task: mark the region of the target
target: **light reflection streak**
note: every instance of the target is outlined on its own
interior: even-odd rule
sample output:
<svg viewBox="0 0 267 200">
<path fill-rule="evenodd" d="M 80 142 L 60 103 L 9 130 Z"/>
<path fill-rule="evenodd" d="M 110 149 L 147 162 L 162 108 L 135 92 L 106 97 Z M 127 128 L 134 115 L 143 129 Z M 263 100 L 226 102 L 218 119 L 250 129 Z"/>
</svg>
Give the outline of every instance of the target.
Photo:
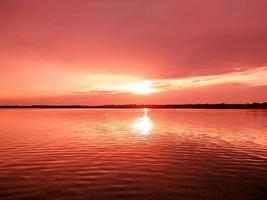
<svg viewBox="0 0 267 200">
<path fill-rule="evenodd" d="M 144 135 L 148 135 L 152 129 L 153 128 L 153 124 L 149 116 L 148 115 L 148 109 L 146 108 L 145 107 L 143 116 L 136 119 L 132 126 L 133 129 L 138 132 Z"/>
</svg>

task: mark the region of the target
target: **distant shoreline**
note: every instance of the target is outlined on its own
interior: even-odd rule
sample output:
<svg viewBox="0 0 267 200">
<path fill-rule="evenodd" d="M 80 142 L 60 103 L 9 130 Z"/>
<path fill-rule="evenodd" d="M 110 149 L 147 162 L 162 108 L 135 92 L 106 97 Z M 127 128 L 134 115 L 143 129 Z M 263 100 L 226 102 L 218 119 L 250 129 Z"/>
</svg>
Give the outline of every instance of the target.
<svg viewBox="0 0 267 200">
<path fill-rule="evenodd" d="M 217 104 L 168 104 L 164 105 L 154 104 L 134 104 L 112 105 L 100 105 L 96 106 L 84 105 L 0 105 L 0 109 L 3 108 L 20 109 L 35 108 L 46 109 L 44 108 L 55 109 L 107 109 L 141 109 L 145 108 L 154 109 L 267 109 L 267 102 L 263 102 L 265 103 L 258 103 L 236 104 L 227 104 L 223 103 Z"/>
</svg>

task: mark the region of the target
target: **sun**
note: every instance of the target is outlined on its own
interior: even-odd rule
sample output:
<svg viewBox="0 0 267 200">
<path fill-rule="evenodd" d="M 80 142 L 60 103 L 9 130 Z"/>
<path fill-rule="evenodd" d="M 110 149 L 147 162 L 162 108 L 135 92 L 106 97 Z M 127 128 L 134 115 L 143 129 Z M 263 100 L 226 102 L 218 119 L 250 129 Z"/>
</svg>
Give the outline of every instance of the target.
<svg viewBox="0 0 267 200">
<path fill-rule="evenodd" d="M 152 88 L 152 86 L 151 82 L 147 81 L 143 81 L 145 82 L 142 82 L 136 85 L 132 86 L 130 90 L 132 90 L 130 91 L 136 94 L 144 95 L 149 94 L 156 92 L 156 90 Z"/>
</svg>

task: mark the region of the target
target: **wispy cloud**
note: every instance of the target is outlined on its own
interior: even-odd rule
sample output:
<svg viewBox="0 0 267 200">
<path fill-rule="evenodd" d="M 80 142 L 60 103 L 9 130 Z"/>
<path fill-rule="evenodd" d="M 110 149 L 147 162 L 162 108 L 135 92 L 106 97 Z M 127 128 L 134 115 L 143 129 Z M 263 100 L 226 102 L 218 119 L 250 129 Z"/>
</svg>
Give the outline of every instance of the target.
<svg viewBox="0 0 267 200">
<path fill-rule="evenodd" d="M 187 78 L 175 79 L 160 80 L 152 81 L 152 87 L 158 88 L 158 89 L 163 91 L 170 90 L 176 90 L 188 88 L 193 88 L 209 86 L 215 85 L 226 84 L 244 84 L 254 86 L 260 86 L 267 85 L 267 67 L 259 67 L 259 68 L 248 70 L 244 72 L 235 72 L 221 75 L 199 76 Z"/>
<path fill-rule="evenodd" d="M 112 78 L 106 76 L 102 77 L 101 75 L 95 75 L 91 76 L 94 77 L 96 86 L 83 89 L 79 91 L 75 91 L 75 93 L 101 93 L 110 94 L 131 93 L 135 93 L 136 88 L 140 88 L 145 87 L 144 83 L 147 83 L 152 92 L 150 93 L 159 92 L 170 91 L 175 90 L 188 89 L 204 87 L 225 84 L 231 85 L 235 85 L 239 84 L 241 85 L 260 86 L 267 85 L 266 81 L 267 79 L 267 67 L 259 67 L 259 68 L 248 70 L 244 72 L 238 72 L 230 73 L 222 75 L 198 76 L 187 78 L 173 79 L 145 80 L 141 78 L 135 77 L 128 78 L 116 76 Z"/>
</svg>

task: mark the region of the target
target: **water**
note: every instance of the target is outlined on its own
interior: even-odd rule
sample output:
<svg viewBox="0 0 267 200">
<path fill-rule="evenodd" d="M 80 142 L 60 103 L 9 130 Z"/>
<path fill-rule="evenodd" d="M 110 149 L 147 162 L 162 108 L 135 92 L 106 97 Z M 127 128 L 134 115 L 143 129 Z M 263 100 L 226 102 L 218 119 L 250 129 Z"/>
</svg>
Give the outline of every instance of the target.
<svg viewBox="0 0 267 200">
<path fill-rule="evenodd" d="M 121 109 L 108 110 L 102 109 L 95 110 L 79 109 L 1 109 L 0 114 L 0 199 L 147 199 L 266 199 L 267 195 L 267 111 L 261 110 L 163 110 Z"/>
</svg>

